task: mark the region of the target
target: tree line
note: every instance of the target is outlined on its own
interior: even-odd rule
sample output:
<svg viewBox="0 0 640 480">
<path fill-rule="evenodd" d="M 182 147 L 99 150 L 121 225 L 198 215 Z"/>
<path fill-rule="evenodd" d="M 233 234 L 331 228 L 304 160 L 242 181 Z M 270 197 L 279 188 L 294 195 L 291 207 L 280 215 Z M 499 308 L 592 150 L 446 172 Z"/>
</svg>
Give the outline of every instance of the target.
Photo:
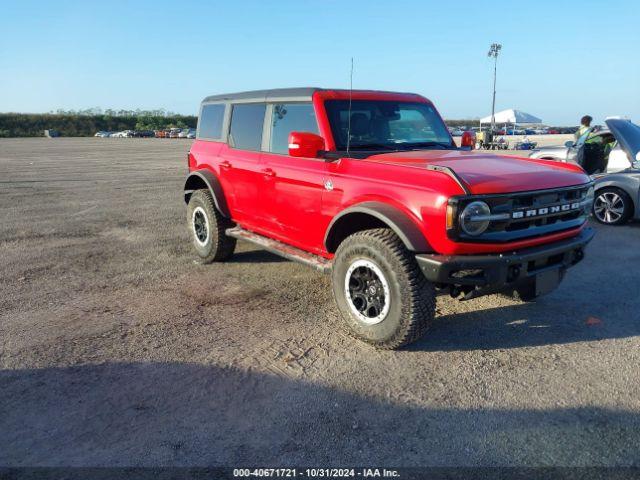
<svg viewBox="0 0 640 480">
<path fill-rule="evenodd" d="M 93 136 L 97 131 L 148 130 L 160 130 L 170 128 L 196 128 L 197 117 L 181 115 L 161 109 L 151 110 L 118 110 L 94 108 L 82 110 L 62 110 L 41 114 L 9 113 L 0 113 L 0 137 L 37 137 L 42 136 L 45 129 L 58 131 L 62 136 L 75 137 Z M 476 125 L 477 120 L 446 120 L 448 126 Z"/>
<path fill-rule="evenodd" d="M 160 130 L 168 128 L 181 128 L 196 127 L 197 117 L 176 114 L 162 110 L 143 111 L 111 110 L 89 109 L 81 111 L 60 111 L 42 114 L 6 113 L 0 113 L 0 137 L 36 137 L 43 136 L 45 129 L 58 131 L 62 136 L 77 137 L 92 136 L 98 131 L 147 130 Z"/>
</svg>

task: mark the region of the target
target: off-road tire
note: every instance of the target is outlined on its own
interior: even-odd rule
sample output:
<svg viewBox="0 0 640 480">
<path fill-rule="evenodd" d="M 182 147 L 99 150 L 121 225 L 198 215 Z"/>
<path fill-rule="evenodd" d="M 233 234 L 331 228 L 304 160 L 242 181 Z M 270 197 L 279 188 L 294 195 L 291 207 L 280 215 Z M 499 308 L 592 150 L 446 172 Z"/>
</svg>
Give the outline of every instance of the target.
<svg viewBox="0 0 640 480">
<path fill-rule="evenodd" d="M 216 209 L 212 195 L 208 190 L 202 189 L 194 192 L 189 199 L 187 214 L 188 229 L 190 233 L 192 244 L 198 256 L 199 262 L 205 264 L 216 262 L 222 262 L 229 259 L 233 255 L 236 245 L 236 238 L 228 237 L 225 233 L 226 229 L 233 227 L 235 225 L 230 220 L 222 216 L 220 212 Z M 197 216 L 199 221 L 204 216 L 207 227 L 207 235 L 204 241 L 198 238 L 195 225 Z"/>
<path fill-rule="evenodd" d="M 633 202 L 629 195 L 623 190 L 613 187 L 607 187 L 596 192 L 592 211 L 594 217 L 600 224 L 617 226 L 626 224 L 632 215 L 633 213 Z M 620 199 L 615 201 L 622 204 L 622 211 L 620 215 L 617 219 L 610 221 L 606 221 L 607 217 L 601 218 L 604 212 L 600 215 L 596 212 L 596 208 L 600 205 L 601 198 L 608 195 L 610 197 Z"/>
<path fill-rule="evenodd" d="M 414 257 L 392 230 L 385 228 L 360 231 L 350 236 L 340 244 L 335 254 L 332 271 L 332 282 L 334 295 L 338 308 L 344 319 L 347 332 L 356 338 L 382 349 L 396 349 L 413 342 L 422 337 L 433 322 L 435 313 L 435 288 L 423 275 Z M 353 300 L 348 299 L 345 289 L 349 268 L 361 260 L 372 263 L 383 275 L 388 286 L 389 294 L 388 298 L 389 306 L 388 313 L 376 324 L 366 324 L 354 313 Z"/>
</svg>

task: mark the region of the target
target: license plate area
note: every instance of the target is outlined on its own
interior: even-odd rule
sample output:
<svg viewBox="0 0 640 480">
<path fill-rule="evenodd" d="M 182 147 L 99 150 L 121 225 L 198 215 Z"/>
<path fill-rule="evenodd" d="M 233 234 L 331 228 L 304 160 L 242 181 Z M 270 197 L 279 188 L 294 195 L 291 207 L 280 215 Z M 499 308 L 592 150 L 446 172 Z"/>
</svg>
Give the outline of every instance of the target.
<svg viewBox="0 0 640 480">
<path fill-rule="evenodd" d="M 535 275 L 535 292 L 536 296 L 544 295 L 556 289 L 560 282 L 560 269 L 551 269 L 546 271 L 539 273 Z"/>
</svg>

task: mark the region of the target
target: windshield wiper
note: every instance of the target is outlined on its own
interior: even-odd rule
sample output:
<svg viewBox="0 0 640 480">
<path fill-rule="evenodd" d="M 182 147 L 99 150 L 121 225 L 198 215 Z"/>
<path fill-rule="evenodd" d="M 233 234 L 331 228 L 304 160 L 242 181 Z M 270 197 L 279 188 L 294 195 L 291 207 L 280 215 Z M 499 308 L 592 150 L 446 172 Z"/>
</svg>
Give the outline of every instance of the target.
<svg viewBox="0 0 640 480">
<path fill-rule="evenodd" d="M 414 143 L 407 143 L 402 145 L 408 150 L 415 150 L 426 149 L 436 147 L 443 149 L 452 149 L 456 147 L 448 143 L 440 142 L 418 142 Z"/>
<path fill-rule="evenodd" d="M 398 149 L 392 146 L 387 144 L 375 143 L 371 143 L 367 144 L 355 144 L 357 145 L 351 144 L 350 146 L 350 150 L 384 150 L 397 151 Z"/>
</svg>

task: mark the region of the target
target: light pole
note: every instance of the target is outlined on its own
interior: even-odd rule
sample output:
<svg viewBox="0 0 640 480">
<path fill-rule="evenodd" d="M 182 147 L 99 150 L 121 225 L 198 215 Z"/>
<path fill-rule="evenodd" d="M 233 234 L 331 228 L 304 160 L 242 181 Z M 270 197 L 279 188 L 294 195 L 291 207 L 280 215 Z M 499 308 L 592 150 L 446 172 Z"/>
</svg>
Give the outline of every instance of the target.
<svg viewBox="0 0 640 480">
<path fill-rule="evenodd" d="M 490 49 L 488 53 L 488 57 L 494 57 L 494 65 L 493 88 L 492 113 L 491 116 L 491 131 L 493 132 L 495 129 L 495 107 L 496 85 L 497 61 L 497 59 L 500 51 L 503 45 L 497 43 L 493 43 L 490 47 Z"/>
</svg>

